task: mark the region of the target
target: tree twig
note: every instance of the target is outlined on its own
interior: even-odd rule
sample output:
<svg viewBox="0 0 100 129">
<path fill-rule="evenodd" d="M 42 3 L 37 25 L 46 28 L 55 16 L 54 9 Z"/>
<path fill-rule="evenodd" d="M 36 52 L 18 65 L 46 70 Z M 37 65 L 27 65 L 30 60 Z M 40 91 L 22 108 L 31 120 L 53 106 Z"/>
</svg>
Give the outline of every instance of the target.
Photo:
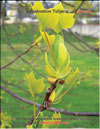
<svg viewBox="0 0 100 129">
<path fill-rule="evenodd" d="M 72 112 L 61 109 L 52 108 L 48 108 L 46 109 L 52 112 L 56 112 L 54 111 L 59 112 L 62 114 L 68 115 L 81 116 L 100 116 L 100 113 L 98 112 Z M 0 86 L 0 88 L 9 94 L 16 99 L 17 99 L 23 102 L 28 104 L 33 105 L 33 101 L 31 101 L 20 96 L 16 94 L 7 88 L 3 86 Z M 36 103 L 34 104 L 38 107 L 42 106 L 40 104 Z"/>
<path fill-rule="evenodd" d="M 30 120 L 27 125 L 31 125 L 33 122 L 35 118 L 39 113 L 39 112 L 43 112 L 45 110 L 50 107 L 52 102 L 49 101 L 49 98 L 53 91 L 56 87 L 57 82 L 59 80 L 56 80 L 56 82 L 54 84 L 53 83 L 49 89 L 48 87 L 48 89 L 43 102 L 39 109 L 37 111 L 35 117 L 33 116 Z"/>
<path fill-rule="evenodd" d="M 68 29 L 71 34 L 79 40 L 84 44 L 90 49 L 95 50 L 95 48 L 89 44 L 84 40 L 81 38 L 70 29 Z"/>
<path fill-rule="evenodd" d="M 81 49 L 77 47 L 66 38 L 65 38 L 68 43 L 73 47 L 79 51 L 84 53 L 85 52 L 89 52 L 89 50 L 81 50 Z"/>
<path fill-rule="evenodd" d="M 78 8 L 71 12 L 77 13 L 77 12 L 81 7 L 84 3 L 85 0 L 82 0 L 81 4 L 77 7 Z"/>
<path fill-rule="evenodd" d="M 62 0 L 62 3 L 73 8 L 76 6 L 72 4 L 64 1 Z M 90 10 L 87 6 L 87 8 L 82 8 L 82 4 L 80 8 L 82 10 Z M 96 11 L 94 11 L 91 9 L 91 12 L 94 12 Z"/>
<path fill-rule="evenodd" d="M 34 45 L 32 45 L 27 49 L 25 51 L 18 55 L 12 60 L 7 64 L 3 66 L 1 66 L 0 70 L 4 69 L 13 63 L 18 59 L 28 52 L 29 52 L 32 47 L 36 45 L 35 43 Z"/>
<path fill-rule="evenodd" d="M 4 84 L 8 86 L 9 85 L 17 88 L 29 94 L 30 92 L 27 90 L 23 88 L 22 87 L 12 83 L 6 81 L 1 78 L 1 80 Z"/>
</svg>

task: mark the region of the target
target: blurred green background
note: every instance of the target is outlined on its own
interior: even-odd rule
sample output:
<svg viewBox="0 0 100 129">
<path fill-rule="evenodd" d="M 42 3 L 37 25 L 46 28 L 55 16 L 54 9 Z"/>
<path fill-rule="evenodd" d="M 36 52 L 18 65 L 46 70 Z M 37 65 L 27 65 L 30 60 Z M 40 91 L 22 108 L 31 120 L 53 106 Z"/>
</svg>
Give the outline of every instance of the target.
<svg viewBox="0 0 100 129">
<path fill-rule="evenodd" d="M 79 85 L 75 88 L 73 88 L 65 95 L 60 103 L 56 105 L 54 103 L 53 107 L 60 109 L 64 109 L 68 111 L 79 112 L 99 112 L 99 81 L 99 66 L 98 55 L 94 52 L 82 53 L 78 51 L 67 43 L 65 39 L 65 43 L 68 50 L 70 54 L 71 60 L 71 64 L 72 69 L 76 69 L 78 67 L 81 72 L 82 73 L 86 73 L 86 72 L 91 70 L 92 71 L 92 75 L 86 79 Z M 36 77 L 39 78 L 41 77 L 40 73 L 46 76 L 46 74 L 44 68 L 45 61 L 44 60 L 44 53 L 47 49 L 45 43 L 41 43 L 37 46 L 32 48 L 32 50 L 24 56 L 22 57 L 32 64 L 32 68 L 28 65 L 24 63 L 21 59 L 19 59 L 11 65 L 2 71 L 1 76 L 2 74 L 2 79 L 9 83 L 11 83 L 19 86 L 23 89 L 22 90 L 17 88 L 11 85 L 6 85 L 10 90 L 27 99 L 32 100 L 32 98 L 31 94 L 24 91 L 23 90 L 24 89 L 29 90 L 26 81 L 24 81 L 25 75 L 25 73 L 30 73 L 28 72 L 34 71 Z M 3 91 L 1 91 L 2 100 L 1 102 L 2 110 L 3 112 L 7 112 L 7 114 L 11 116 L 11 123 L 13 127 L 24 127 L 24 125 L 20 125 L 20 122 L 24 122 L 26 123 L 28 122 L 27 118 L 31 118 L 33 113 L 33 106 L 31 106 L 20 101 L 15 99 L 7 93 Z M 37 36 L 39 34 L 38 29 L 38 25 L 31 24 L 28 24 L 24 25 L 30 28 L 26 30 L 23 34 L 17 36 L 10 36 L 9 41 L 18 53 L 23 51 L 27 48 L 29 47 L 31 41 L 32 42 L 33 41 L 33 37 Z M 61 117 L 64 118 L 68 119 L 73 118 L 78 118 L 79 120 L 65 120 L 70 124 L 66 125 L 60 125 L 59 128 L 63 127 L 64 128 L 81 127 L 85 128 L 90 127 L 97 128 L 99 123 L 99 119 L 98 117 L 74 116 L 62 115 L 61 113 Z M 1 49 L 1 66 L 2 66 L 14 59 L 16 55 L 11 49 L 7 43 L 5 43 L 8 41 L 2 27 L 1 36 L 2 40 Z M 13 28 L 14 31 L 17 32 L 17 27 L 19 24 L 13 24 L 9 25 L 5 25 L 6 29 L 7 29 L 8 33 L 14 35 L 14 32 L 10 32 L 12 31 L 8 27 Z M 83 39 L 88 41 L 90 44 L 95 45 L 98 40 L 97 38 L 92 38 L 84 35 Z M 67 38 L 72 42 L 73 42 L 78 45 L 79 43 L 70 33 L 66 32 Z M 46 91 L 40 94 L 43 95 L 42 97 L 39 95 L 36 96 L 36 101 L 41 104 Z M 53 114 L 49 111 L 44 111 L 44 115 L 48 113 L 50 115 Z M 81 118 L 88 118 L 91 120 L 80 120 L 80 117 Z M 22 118 L 26 118 L 26 120 L 19 120 Z M 1 82 L 1 84 L 5 86 L 5 83 Z M 68 89 L 65 86 L 64 90 Z M 46 85 L 48 85 L 46 79 Z M 27 35 L 27 37 L 24 36 Z M 4 42 L 5 39 L 6 42 Z M 26 38 L 28 37 L 29 39 Z M 14 120 L 12 119 L 15 118 Z"/>
<path fill-rule="evenodd" d="M 80 49 L 86 49 L 86 46 L 82 45 L 82 42 L 77 39 L 69 32 L 64 31 L 65 43 L 65 44 L 70 55 L 71 60 L 70 65 L 74 71 L 77 67 L 78 67 L 81 73 L 81 74 L 85 74 L 89 71 L 92 71 L 90 77 L 88 77 L 82 81 L 79 85 L 75 86 L 66 94 L 58 104 L 53 104 L 52 106 L 58 109 L 63 109 L 67 111 L 78 112 L 99 112 L 99 57 L 96 52 L 97 51 L 80 52 L 67 42 L 68 39 L 73 45 L 74 45 Z M 24 61 L 20 58 L 6 68 L 1 71 L 1 85 L 7 87 L 7 88 L 20 96 L 32 101 L 32 97 L 29 91 L 26 80 L 25 79 L 25 74 L 30 72 L 33 71 L 37 79 L 42 77 L 46 78 L 45 81 L 46 87 L 42 94 L 36 94 L 36 103 L 37 101 L 40 105 L 41 104 L 45 95 L 46 91 L 46 90 L 49 85 L 47 82 L 47 75 L 44 69 L 45 62 L 44 57 L 44 53 L 49 50 L 48 49 L 44 42 L 40 42 L 37 46 L 34 47 L 26 54 L 23 57 L 26 62 Z M 39 32 L 39 28 L 37 22 L 35 23 L 31 22 L 27 23 L 22 23 L 21 21 L 20 14 L 19 16 L 18 15 L 19 21 L 14 21 L 16 22 L 8 24 L 3 24 L 2 20 L 1 22 L 1 66 L 2 66 L 8 63 L 12 60 L 20 53 L 27 49 L 40 34 Z M 18 100 L 14 98 L 3 90 L 1 90 L 1 106 L 2 112 L 7 112 L 7 115 L 9 115 L 11 119 L 10 123 L 13 128 L 24 128 L 25 126 L 33 115 L 33 106 L 30 105 Z M 99 128 L 99 117 L 91 116 L 74 116 L 61 114 L 61 118 L 66 118 L 66 120 L 61 120 L 69 123 L 67 125 L 61 124 L 60 124 L 58 128 Z M 98 37 L 94 37 L 78 34 L 79 37 L 88 42 L 88 45 L 89 44 L 95 48 L 98 41 Z M 51 116 L 52 116 L 53 113 L 49 111 L 43 111 L 44 115 Z M 7 19 L 10 17 L 6 17 L 6 18 L 2 16 L 2 18 L 4 18 L 6 22 L 7 23 Z M 64 83 L 65 89 L 64 87 L 63 92 L 67 89 L 66 83 L 65 85 Z M 77 21 L 78 24 L 83 24 L 79 21 Z M 49 33 L 53 33 L 52 31 Z M 19 86 L 20 88 L 16 87 Z M 16 10 L 16 8 L 13 9 Z M 82 14 L 81 17 L 82 19 Z M 93 25 L 93 20 L 92 23 Z M 97 25 L 97 20 L 96 23 Z M 83 119 L 85 120 L 80 120 Z"/>
</svg>

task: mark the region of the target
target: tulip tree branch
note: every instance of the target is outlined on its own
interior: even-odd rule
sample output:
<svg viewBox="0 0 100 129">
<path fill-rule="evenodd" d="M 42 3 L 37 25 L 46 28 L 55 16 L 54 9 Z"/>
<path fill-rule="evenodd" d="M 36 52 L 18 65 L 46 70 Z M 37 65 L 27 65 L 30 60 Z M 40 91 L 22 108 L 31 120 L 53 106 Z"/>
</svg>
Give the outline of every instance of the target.
<svg viewBox="0 0 100 129">
<path fill-rule="evenodd" d="M 82 0 L 81 4 L 77 7 L 78 8 L 73 11 L 73 12 L 77 13 L 77 12 L 81 7 L 84 3 L 85 1 L 86 0 Z"/>
<path fill-rule="evenodd" d="M 71 34 L 80 41 L 87 47 L 89 48 L 87 49 L 90 49 L 92 51 L 96 51 L 96 52 L 99 56 L 99 48 L 95 48 L 95 47 L 91 45 L 79 36 L 76 34 L 70 29 L 68 29 Z M 65 29 L 64 31 L 66 31 Z"/>
<path fill-rule="evenodd" d="M 54 84 L 52 84 L 50 88 L 49 87 L 47 91 L 43 102 L 39 109 L 37 111 L 35 117 L 33 116 L 30 120 L 28 124 L 29 125 L 30 125 L 34 122 L 35 118 L 39 113 L 40 112 L 41 112 L 45 110 L 50 107 L 52 102 L 50 102 L 49 98 L 53 91 L 56 87 L 57 81 L 59 80 L 56 80 Z"/>
<path fill-rule="evenodd" d="M 68 43 L 77 50 L 84 53 L 85 52 L 89 52 L 89 50 L 82 50 L 69 41 L 67 38 L 65 38 Z"/>
<path fill-rule="evenodd" d="M 25 54 L 30 51 L 32 47 L 36 45 L 35 43 L 34 45 L 32 45 L 27 49 L 25 51 L 18 55 L 12 60 L 7 64 L 3 66 L 1 66 L 0 70 L 4 69 L 13 63 Z"/>
<path fill-rule="evenodd" d="M 72 112 L 61 109 L 57 109 L 52 107 L 53 108 L 50 107 L 46 109 L 52 112 L 56 112 L 54 111 L 59 112 L 62 114 L 68 115 L 81 116 L 98 116 L 96 117 L 100 116 L 100 113 L 98 112 Z M 33 105 L 33 101 L 31 101 L 20 96 L 16 94 L 7 88 L 3 86 L 0 86 L 0 88 L 9 94 L 16 99 L 17 99 L 27 104 Z M 40 104 L 36 103 L 34 104 L 38 107 L 42 106 Z"/>
<path fill-rule="evenodd" d="M 1 80 L 7 87 L 8 85 L 11 86 L 15 87 L 29 94 L 30 92 L 29 91 L 25 89 L 20 86 L 17 85 L 10 82 L 8 82 L 4 80 L 1 78 Z"/>
<path fill-rule="evenodd" d="M 84 40 L 81 38 L 70 29 L 69 28 L 69 32 L 75 37 L 88 47 L 89 49 L 94 50 L 95 48 L 89 44 Z"/>
<path fill-rule="evenodd" d="M 12 60 L 7 64 L 3 66 L 0 67 L 0 70 L 4 69 L 16 61 L 17 59 L 22 58 L 23 61 L 27 63 L 22 57 L 22 56 L 31 50 L 33 46 L 37 45 L 37 43 L 33 44 L 31 44 L 31 46 L 25 50 L 25 51 L 18 55 Z M 7 38 L 8 42 L 7 43 L 15 54 L 17 54 L 17 53 L 14 49 L 14 48 L 9 42 L 9 37 L 7 36 L 9 36 L 7 31 L 6 30 L 4 20 L 3 23 L 3 28 Z"/>
<path fill-rule="evenodd" d="M 4 69 L 5 68 L 9 65 L 15 62 L 19 57 L 24 63 L 28 64 L 32 68 L 32 65 L 27 61 L 22 56 L 31 50 L 33 46 L 36 46 L 38 44 L 38 42 L 37 43 L 31 44 L 31 46 L 26 50 L 26 52 L 25 51 L 18 55 L 18 53 L 15 50 L 15 48 L 10 44 L 10 42 L 9 42 L 9 37 L 8 37 L 9 36 L 8 32 L 6 31 L 5 25 L 3 21 L 3 28 L 5 33 L 8 41 L 7 43 L 10 47 L 12 51 L 18 56 L 10 62 L 3 67 L 0 68 L 0 70 L 2 70 L 2 68 Z M 44 75 L 37 71 L 37 70 L 33 69 L 34 71 L 37 72 L 40 76 L 42 76 L 42 77 L 47 78 Z M 25 53 L 24 53 L 25 52 Z"/>
<path fill-rule="evenodd" d="M 63 4 L 67 5 L 68 6 L 72 7 L 72 8 L 75 8 L 75 5 L 72 4 L 64 1 L 65 1 L 61 0 Z M 81 5 L 81 7 L 78 8 L 84 11 L 84 10 L 91 10 L 91 12 L 96 12 L 88 7 L 87 8 L 82 8 L 82 5 Z M 85 1 L 84 1 L 85 2 Z M 81 3 L 82 4 L 82 3 Z"/>
</svg>

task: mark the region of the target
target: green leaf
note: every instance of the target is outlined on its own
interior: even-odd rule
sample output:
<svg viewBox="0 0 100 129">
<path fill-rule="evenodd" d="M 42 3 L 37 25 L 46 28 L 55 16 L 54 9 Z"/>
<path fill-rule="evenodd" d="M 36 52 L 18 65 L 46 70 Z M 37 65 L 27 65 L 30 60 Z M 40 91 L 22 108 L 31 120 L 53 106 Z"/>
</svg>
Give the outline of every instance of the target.
<svg viewBox="0 0 100 129">
<path fill-rule="evenodd" d="M 72 84 L 77 80 L 78 76 L 80 73 L 79 69 L 77 68 L 74 73 L 73 71 L 70 75 L 65 81 L 67 84 Z"/>
<path fill-rule="evenodd" d="M 39 112 L 32 124 L 33 129 L 34 128 L 38 128 L 39 124 L 40 126 L 39 122 L 43 120 L 40 120 L 44 118 L 43 113 L 44 112 Z"/>
<path fill-rule="evenodd" d="M 45 70 L 48 75 L 54 77 L 56 77 L 56 75 L 55 71 L 53 72 L 48 65 L 45 65 Z"/>
<path fill-rule="evenodd" d="M 70 61 L 70 57 L 64 44 L 64 41 L 62 36 L 58 35 L 57 35 L 54 42 L 52 46 L 52 49 L 54 53 L 54 57 L 55 57 L 57 65 L 57 68 L 55 69 L 51 66 L 48 60 L 47 53 L 45 54 L 46 68 L 46 72 L 51 76 L 59 78 L 64 78 L 62 77 L 68 76 L 66 75 L 70 72 L 71 68 L 69 66 Z M 52 61 L 52 58 L 51 59 Z"/>
<path fill-rule="evenodd" d="M 66 64 L 67 67 L 68 66 L 70 61 L 69 55 L 65 46 L 64 43 L 59 43 L 59 49 L 57 62 L 59 69 L 62 70 Z"/>
<path fill-rule="evenodd" d="M 40 25 L 42 28 L 43 29 L 50 27 L 50 28 L 54 28 L 57 24 L 59 19 L 59 15 L 57 13 L 53 13 L 53 8 L 47 9 L 45 9 L 40 1 L 38 1 L 32 6 L 31 4 L 31 7 L 35 13 L 35 11 L 38 10 L 46 11 L 43 13 L 44 12 L 36 13 L 35 14 L 37 18 L 39 21 Z"/>
<path fill-rule="evenodd" d="M 45 85 L 44 82 L 44 78 L 43 78 L 36 80 L 34 74 L 31 72 L 30 74 L 26 74 L 26 78 L 28 81 L 28 86 L 32 95 L 33 99 L 34 109 L 34 117 L 35 115 L 35 95 L 33 94 L 37 93 L 41 93 L 44 89 Z"/>
<path fill-rule="evenodd" d="M 57 64 L 57 68 L 56 73 L 59 78 L 61 78 L 67 75 L 66 73 L 69 71 L 68 69 L 70 61 L 70 57 L 68 52 L 64 44 L 64 40 L 62 36 L 61 35 L 57 35 L 53 45 L 52 48 L 53 49 Z"/>
<path fill-rule="evenodd" d="M 64 44 L 64 40 L 62 36 L 61 35 L 57 35 L 55 41 L 54 40 L 54 45 L 52 46 L 54 53 L 55 56 L 57 60 L 57 65 L 60 72 L 66 65 L 68 66 L 70 62 L 70 58 L 66 48 Z"/>
<path fill-rule="evenodd" d="M 26 78 L 28 81 L 28 86 L 32 94 L 33 93 L 41 93 L 44 89 L 45 85 L 44 82 L 44 78 L 43 78 L 36 80 L 36 79 L 33 73 L 31 72 L 30 74 L 26 74 Z"/>
<path fill-rule="evenodd" d="M 55 35 L 49 35 L 47 34 L 49 33 L 45 32 L 42 31 L 41 30 L 41 34 L 46 44 L 47 44 L 47 46 L 49 42 L 52 47 L 53 44 L 55 39 Z M 45 33 L 46 33 L 46 35 L 45 37 Z M 46 37 L 47 36 L 47 39 Z M 48 47 L 49 47 L 50 46 L 48 46 Z"/>
<path fill-rule="evenodd" d="M 27 125 L 26 127 L 27 129 L 31 128 L 32 129 L 32 125 Z"/>
<path fill-rule="evenodd" d="M 56 72 L 54 68 L 50 65 L 48 60 L 47 53 L 45 53 L 45 60 L 46 64 L 45 69 L 48 74 L 53 77 L 56 77 Z"/>
<path fill-rule="evenodd" d="M 67 76 L 71 71 L 71 67 L 70 67 L 67 65 L 66 65 L 63 70 L 62 70 L 60 74 L 60 78 L 63 78 Z"/>
<path fill-rule="evenodd" d="M 55 90 L 53 90 L 49 98 L 50 101 L 53 102 L 55 98 Z"/>
<path fill-rule="evenodd" d="M 56 98 L 55 96 L 56 100 L 60 95 L 61 94 L 64 87 L 63 85 L 61 86 L 60 86 L 56 93 Z"/>
<path fill-rule="evenodd" d="M 43 124 L 43 128 L 56 128 L 60 125 L 58 124 L 54 124 L 52 123 L 56 122 L 54 123 L 62 121 L 61 120 L 61 115 L 59 111 L 59 113 L 55 112 L 52 116 L 52 120 L 44 120 L 43 122 L 49 123 L 47 124 Z M 50 123 L 52 124 L 49 124 Z"/>
<path fill-rule="evenodd" d="M 33 45 L 39 43 L 42 39 L 42 37 L 40 35 L 33 43 Z"/>
<path fill-rule="evenodd" d="M 51 29 L 56 30 L 54 31 L 58 33 L 62 30 L 60 29 L 66 28 L 67 28 L 67 29 L 72 27 L 74 23 L 74 21 L 75 21 L 73 17 L 74 13 L 60 13 L 62 14 L 54 12 L 54 10 L 59 10 L 57 9 L 62 10 L 64 11 L 63 4 L 62 6 L 61 2 L 53 8 L 47 9 L 45 9 L 40 1 L 38 1 L 32 6 L 31 4 L 31 7 L 35 14 L 40 24 L 41 29 L 45 30 L 43 29 L 48 28 L 53 28 Z M 43 11 L 41 12 L 34 12 L 38 10 L 39 11 Z M 44 10 L 44 14 L 43 12 Z"/>
<path fill-rule="evenodd" d="M 49 82 L 52 86 L 53 83 L 54 85 L 57 80 L 57 78 L 53 77 L 48 77 L 48 84 Z"/>
<path fill-rule="evenodd" d="M 73 18 L 74 14 L 75 13 L 63 13 L 59 14 L 59 21 L 56 27 L 54 28 L 55 32 L 59 33 L 61 30 L 62 29 L 66 28 L 67 29 L 72 28 L 72 27 L 74 24 L 75 19 Z M 59 5 L 59 9 L 65 11 L 63 6 L 60 1 Z"/>
</svg>

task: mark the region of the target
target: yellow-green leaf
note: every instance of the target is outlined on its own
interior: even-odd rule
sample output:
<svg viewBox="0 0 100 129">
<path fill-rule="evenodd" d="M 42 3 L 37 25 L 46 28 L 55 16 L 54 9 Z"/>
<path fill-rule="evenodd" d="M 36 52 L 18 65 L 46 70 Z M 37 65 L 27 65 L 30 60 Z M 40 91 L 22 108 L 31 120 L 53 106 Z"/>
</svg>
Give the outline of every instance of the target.
<svg viewBox="0 0 100 129">
<path fill-rule="evenodd" d="M 54 42 L 52 46 L 52 48 L 54 55 L 57 66 L 55 69 L 52 64 L 52 66 L 51 66 L 48 60 L 47 53 L 45 54 L 46 68 L 45 66 L 46 71 L 49 75 L 53 77 L 62 78 L 66 76 L 68 76 L 66 75 L 70 72 L 71 68 L 69 67 L 70 59 L 69 53 L 67 51 L 66 46 L 65 48 L 63 37 L 59 35 L 57 35 Z"/>
<path fill-rule="evenodd" d="M 64 44 L 65 43 L 59 43 L 59 49 L 57 62 L 58 66 L 60 69 L 64 68 L 65 64 L 66 65 L 68 66 L 70 62 L 70 58 L 66 48 Z"/>
<path fill-rule="evenodd" d="M 39 43 L 41 41 L 42 37 L 40 36 L 34 41 L 33 45 Z"/>
<path fill-rule="evenodd" d="M 50 101 L 53 102 L 55 98 L 55 90 L 53 90 L 49 98 Z"/>
<path fill-rule="evenodd" d="M 53 84 L 57 81 L 57 78 L 53 77 L 48 77 L 48 83 Z"/>
<path fill-rule="evenodd" d="M 45 66 L 45 70 L 48 74 L 49 76 L 56 77 L 56 73 L 54 73 L 46 64 Z"/>
<path fill-rule="evenodd" d="M 46 33 L 46 36 L 45 35 L 43 31 L 41 31 L 41 34 L 46 44 L 48 45 L 49 42 L 52 47 L 52 44 L 54 43 L 54 40 L 55 40 L 55 35 L 48 35 L 48 33 L 47 32 L 45 32 Z M 46 37 L 47 36 L 47 37 Z M 49 47 L 49 46 L 48 47 Z"/>
<path fill-rule="evenodd" d="M 41 93 L 44 89 L 45 85 L 44 82 L 44 78 L 43 78 L 36 80 L 36 79 L 33 73 L 32 72 L 28 74 L 26 74 L 26 78 L 28 81 L 28 86 L 32 95 L 33 99 L 34 109 L 34 117 L 35 115 L 35 95 L 33 94 L 37 93 Z"/>
<path fill-rule="evenodd" d="M 61 121 L 60 118 L 61 120 L 61 115 L 59 111 L 59 113 L 55 112 L 52 117 L 52 119 L 56 119 L 55 118 L 58 119 L 59 118 L 58 122 L 59 121 Z M 54 120 L 56 121 L 58 120 Z"/>
<path fill-rule="evenodd" d="M 33 128 L 32 125 L 27 125 L 26 127 L 27 129 L 32 128 Z"/>
<path fill-rule="evenodd" d="M 74 14 L 75 13 L 62 13 L 60 17 L 60 24 L 62 28 L 67 28 L 67 29 L 72 27 L 74 23 L 75 19 L 73 18 Z"/>
<path fill-rule="evenodd" d="M 100 41 L 97 42 L 95 47 L 98 48 L 100 47 Z"/>
<path fill-rule="evenodd" d="M 64 87 L 63 85 L 58 88 L 56 93 L 56 97 L 55 102 L 56 100 L 61 94 Z"/>
<path fill-rule="evenodd" d="M 53 13 L 53 8 L 47 9 L 45 9 L 40 1 L 37 1 L 33 6 L 31 5 L 32 10 L 33 8 L 33 12 L 34 12 L 36 16 L 39 21 L 40 24 L 43 30 L 44 29 L 50 27 L 50 28 L 54 27 L 53 28 L 57 25 L 59 19 L 59 15 L 57 13 Z M 37 10 L 42 12 L 35 13 L 35 12 Z"/>
<path fill-rule="evenodd" d="M 80 73 L 79 69 L 77 67 L 76 71 L 71 73 L 71 75 L 64 81 L 68 84 L 69 83 L 74 83 L 75 82 L 77 78 Z"/>
<path fill-rule="evenodd" d="M 44 78 L 43 78 L 36 80 L 36 79 L 32 71 L 30 74 L 26 74 L 26 78 L 28 81 L 28 85 L 31 91 L 31 92 L 36 93 L 41 93 L 44 89 L 45 85 L 44 82 Z"/>
<path fill-rule="evenodd" d="M 60 122 L 61 120 L 61 115 L 59 111 L 59 113 L 55 112 L 52 116 L 52 119 L 50 120 L 45 120 L 42 122 L 47 122 L 48 124 L 43 124 L 43 128 L 56 128 L 60 125 L 58 124 L 54 124 L 54 122 L 57 123 L 55 122 Z M 49 123 L 50 123 L 51 124 L 49 124 Z"/>
<path fill-rule="evenodd" d="M 47 73 L 51 76 L 55 77 L 56 75 L 55 69 L 50 65 L 48 60 L 47 53 L 45 53 L 45 57 L 46 67 L 45 68 Z"/>
<path fill-rule="evenodd" d="M 66 76 L 67 74 L 67 72 L 68 74 L 70 70 L 69 69 L 70 57 L 68 52 L 64 44 L 64 40 L 62 36 L 61 35 L 57 35 L 56 37 L 53 45 L 52 48 L 53 49 L 57 64 L 57 68 L 56 71 L 57 77 L 61 78 Z"/>
<path fill-rule="evenodd" d="M 59 17 L 59 21 L 57 25 L 54 29 L 58 34 L 61 30 L 62 29 L 66 28 L 67 29 L 71 28 L 73 26 L 75 19 L 73 18 L 74 14 L 75 13 L 66 13 L 66 12 L 59 14 L 60 16 Z M 59 9 L 65 11 L 63 6 L 60 2 L 59 5 Z"/>
<path fill-rule="evenodd" d="M 32 6 L 31 4 L 31 7 L 37 18 L 39 20 L 40 26 L 43 30 L 46 28 L 50 28 L 54 29 L 57 33 L 61 31 L 62 28 L 67 28 L 67 29 L 72 27 L 74 23 L 75 19 L 74 21 L 73 15 L 75 14 L 71 13 L 64 13 L 66 12 L 62 13 L 56 13 L 55 10 L 61 10 L 65 11 L 62 4 L 61 3 L 61 2 L 57 5 L 52 8 L 48 9 L 45 9 L 40 1 L 38 1 Z"/>
</svg>

